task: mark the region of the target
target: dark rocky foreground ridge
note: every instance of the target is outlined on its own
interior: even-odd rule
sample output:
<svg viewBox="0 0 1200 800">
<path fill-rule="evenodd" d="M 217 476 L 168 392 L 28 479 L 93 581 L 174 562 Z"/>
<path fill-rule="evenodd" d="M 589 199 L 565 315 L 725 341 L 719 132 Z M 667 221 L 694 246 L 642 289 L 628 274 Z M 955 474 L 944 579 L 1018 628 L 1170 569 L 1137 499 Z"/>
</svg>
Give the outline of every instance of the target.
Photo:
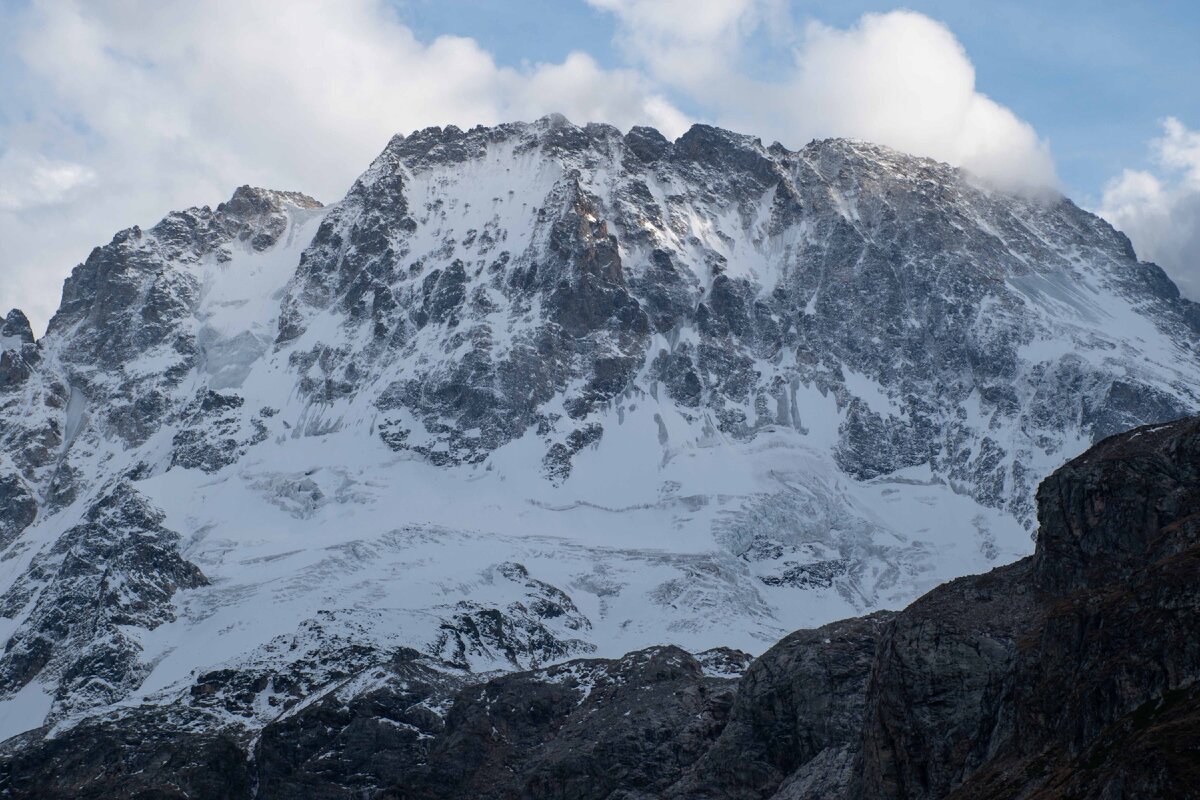
<svg viewBox="0 0 1200 800">
<path fill-rule="evenodd" d="M 669 646 L 635 652 L 617 660 L 583 660 L 479 681 L 408 649 L 293 707 L 250 742 L 202 717 L 150 706 L 87 722 L 53 736 L 39 730 L 6 742 L 0 772 L 0 796 L 15 798 L 437 798 L 696 798 L 801 800 L 805 798 L 1098 798 L 1200 798 L 1200 417 L 1135 430 L 1106 439 L 1044 480 L 1038 493 L 1039 539 L 1035 555 L 1010 565 L 943 584 L 899 613 L 882 612 L 791 634 L 742 671 L 741 654 L 718 650 L 696 656 Z"/>
</svg>

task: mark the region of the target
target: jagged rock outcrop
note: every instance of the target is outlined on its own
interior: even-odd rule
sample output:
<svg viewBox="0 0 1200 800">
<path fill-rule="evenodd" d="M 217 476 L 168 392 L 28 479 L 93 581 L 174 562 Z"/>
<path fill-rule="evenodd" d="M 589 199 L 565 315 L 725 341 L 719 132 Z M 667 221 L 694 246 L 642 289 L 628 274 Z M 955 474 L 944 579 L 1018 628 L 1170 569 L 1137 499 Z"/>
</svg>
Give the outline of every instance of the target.
<svg viewBox="0 0 1200 800">
<path fill-rule="evenodd" d="M 789 635 L 753 663 L 739 683 L 729 723 L 700 761 L 664 795 L 673 798 L 717 797 L 724 798 L 758 798 L 770 796 L 786 780 L 794 796 L 828 797 L 845 785 L 859 747 L 866 707 L 867 685 L 875 653 L 893 615 L 886 611 L 866 617 L 841 621 L 813 630 L 799 631 Z"/>
<path fill-rule="evenodd" d="M 35 340 L 29 320 L 20 309 L 11 309 L 0 325 L 0 339 L 3 343 L 3 350 L 26 344 L 33 344 Z"/>
<path fill-rule="evenodd" d="M 0 612 L 9 619 L 23 617 L 25 622 L 12 633 L 0 658 L 0 691 L 16 693 L 36 677 L 54 675 L 59 681 L 60 713 L 112 703 L 140 684 L 148 668 L 139 658 L 141 649 L 133 630 L 150 630 L 175 619 L 171 601 L 176 591 L 208 583 L 198 568 L 178 555 L 179 534 L 164 527 L 162 514 L 152 507 L 127 483 L 120 483 L 91 503 L 82 523 L 65 532 L 48 551 L 34 557 L 30 569 L 0 597 Z"/>
<path fill-rule="evenodd" d="M 7 548 L 36 519 L 40 505 L 34 488 L 29 479 L 29 466 L 47 455 L 47 448 L 55 443 L 55 430 L 33 432 L 26 429 L 16 436 L 10 435 L 7 444 L 21 448 L 0 453 L 0 549 Z M 17 397 L 17 391 L 33 373 L 40 361 L 40 352 L 27 317 L 18 309 L 12 309 L 0 324 L 0 409 L 16 412 L 26 397 Z"/>
<path fill-rule="evenodd" d="M 567 798 L 586 800 L 620 796 L 654 796 L 667 787 L 675 775 L 703 753 L 726 720 L 734 681 L 727 677 L 707 677 L 696 658 L 677 648 L 666 647 L 632 653 L 617 661 L 577 661 L 542 671 L 506 676 L 459 693 L 447 715 L 445 733 L 430 750 L 425 768 L 409 770 L 384 797 Z"/>
<path fill-rule="evenodd" d="M 1187 707 L 1200 673 L 1200 654 L 1196 642 L 1200 595 L 1191 579 L 1200 565 L 1200 541 L 1192 521 L 1200 509 L 1200 419 L 1139 429 L 1105 440 L 1052 475 L 1039 487 L 1039 536 L 1036 556 L 982 576 L 960 579 L 936 590 L 897 617 L 877 655 L 871 679 L 860 769 L 850 791 L 882 798 L 1080 797 L 1087 798 L 1192 797 L 1198 790 L 1190 780 L 1199 751 L 1200 706 Z M 1164 731 L 1159 715 L 1172 714 Z"/>
<path fill-rule="evenodd" d="M 535 426 L 549 453 L 587 422 L 603 429 L 603 406 L 643 383 L 642 368 L 683 408 L 705 413 L 725 435 L 745 436 L 766 425 L 804 425 L 792 411 L 797 384 L 834 392 L 840 410 L 836 461 L 848 474 L 865 479 L 924 464 L 981 500 L 1030 520 L 1037 460 L 1057 455 L 1065 428 L 1096 439 L 1147 419 L 1174 419 L 1195 405 L 1186 382 L 1160 386 L 1085 357 L 1105 336 L 1057 316 L 1063 308 L 1082 322 L 1121 313 L 1115 305 L 1087 300 L 1079 288 L 1093 283 L 1134 301 L 1172 336 L 1195 339 L 1189 307 L 1158 268 L 1135 264 L 1128 239 L 1063 199 L 1026 200 L 976 187 L 950 168 L 853 141 L 818 141 L 798 153 L 699 124 L 673 144 L 642 128 L 625 135 L 604 124 L 577 128 L 558 117 L 529 126 L 429 129 L 395 139 L 321 226 L 288 291 L 278 341 L 292 343 L 315 321 L 334 311 L 347 334 L 295 353 L 310 389 L 326 400 L 358 392 L 356 384 L 411 352 L 467 350 L 463 360 L 431 359 L 380 393 L 381 434 L 390 445 L 449 463 L 476 462 Z M 1059 335 L 1072 343 L 1073 354 L 1043 362 L 1026 356 Z M 1012 424 L 1029 440 L 1016 450 L 995 432 Z M 856 391 L 858 377 L 878 386 L 882 401 Z M 1086 248 L 1086 259 L 1065 252 L 1066 241 Z M 529 220 L 514 231 L 513 216 Z"/>
</svg>

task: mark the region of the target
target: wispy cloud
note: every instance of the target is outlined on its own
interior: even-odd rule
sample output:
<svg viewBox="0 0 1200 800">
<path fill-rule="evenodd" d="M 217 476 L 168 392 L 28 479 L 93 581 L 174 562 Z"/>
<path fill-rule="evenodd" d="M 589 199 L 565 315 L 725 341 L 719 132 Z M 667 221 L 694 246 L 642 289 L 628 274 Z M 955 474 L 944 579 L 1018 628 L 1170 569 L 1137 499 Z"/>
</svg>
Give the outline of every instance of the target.
<svg viewBox="0 0 1200 800">
<path fill-rule="evenodd" d="M 1162 135 L 1150 143 L 1154 171 L 1127 169 L 1106 186 L 1099 213 L 1128 235 L 1141 258 L 1158 263 L 1176 282 L 1185 296 L 1200 300 L 1200 131 L 1191 130 L 1178 119 L 1168 118 L 1162 122 Z"/>
<path fill-rule="evenodd" d="M 37 153 L 31 153 L 10 149 L 0 154 L 0 211 L 19 212 L 62 203 L 69 200 L 73 194 L 95 182 L 96 174 L 90 167 L 71 162 L 50 159 Z"/>
</svg>

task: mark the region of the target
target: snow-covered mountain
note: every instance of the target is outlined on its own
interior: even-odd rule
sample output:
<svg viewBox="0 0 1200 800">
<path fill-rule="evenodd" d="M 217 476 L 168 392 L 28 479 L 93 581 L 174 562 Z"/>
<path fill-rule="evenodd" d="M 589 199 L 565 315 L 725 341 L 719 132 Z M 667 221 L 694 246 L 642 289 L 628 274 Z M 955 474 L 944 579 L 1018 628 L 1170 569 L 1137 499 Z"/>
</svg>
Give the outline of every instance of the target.
<svg viewBox="0 0 1200 800">
<path fill-rule="evenodd" d="M 997 191 L 948 166 L 861 142 L 827 139 L 796 152 L 702 125 L 672 143 L 648 128 L 577 127 L 553 116 L 534 123 L 397 135 L 340 202 L 326 207 L 301 194 L 242 188 L 225 204 L 173 213 L 149 230 L 124 230 L 74 270 L 46 335 L 36 342 L 19 311 L 0 327 L 0 589 L 0 736 L 149 702 L 253 729 L 409 647 L 436 661 L 451 683 L 472 672 L 543 665 L 583 654 L 610 656 L 669 642 L 697 652 L 725 644 L 758 653 L 788 631 L 875 609 L 900 607 L 942 580 L 1009 562 L 1032 551 L 1033 489 L 1050 470 L 1107 433 L 1200 410 L 1200 311 L 1106 223 L 1059 196 L 1025 197 Z"/>
</svg>

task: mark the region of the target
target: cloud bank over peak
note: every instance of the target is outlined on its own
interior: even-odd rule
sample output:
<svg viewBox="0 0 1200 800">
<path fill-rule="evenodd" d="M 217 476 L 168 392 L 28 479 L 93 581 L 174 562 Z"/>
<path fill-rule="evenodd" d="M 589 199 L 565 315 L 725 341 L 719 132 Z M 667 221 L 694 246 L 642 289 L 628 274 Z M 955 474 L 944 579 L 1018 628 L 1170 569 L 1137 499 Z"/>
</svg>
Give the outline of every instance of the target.
<svg viewBox="0 0 1200 800">
<path fill-rule="evenodd" d="M 1098 213 L 1129 236 L 1140 258 L 1158 263 L 1179 286 L 1184 295 L 1194 299 L 1200 298 L 1200 131 L 1192 130 L 1175 117 L 1162 121 L 1162 135 L 1150 143 L 1154 171 L 1127 169 L 1106 186 Z"/>
<path fill-rule="evenodd" d="M 571 52 L 558 62 L 503 66 L 474 39 L 450 35 L 422 41 L 404 21 L 403 8 L 382 0 L 292 0 L 285 11 L 272 0 L 137 5 L 117 0 L 34 0 L 0 6 L 0 209 L 0 310 L 19 304 L 41 328 L 56 306 L 62 279 L 93 247 L 130 224 L 150 225 L 170 209 L 222 201 L 241 183 L 302 190 L 328 202 L 339 198 L 359 171 L 395 133 L 451 123 L 464 127 L 562 113 L 575 122 L 605 121 L 623 128 L 645 123 L 676 137 L 693 121 L 711 122 L 797 147 L 822 136 L 854 136 L 955 163 L 1011 188 L 1057 184 L 1049 148 L 1028 123 L 977 90 L 973 65 L 952 31 L 928 17 L 908 11 L 865 15 L 848 29 L 795 20 L 784 0 L 587 0 L 613 28 L 620 65 L 603 65 L 585 51 Z"/>
<path fill-rule="evenodd" d="M 814 20 L 798 26 L 780 3 L 769 0 L 704 0 L 700 2 L 632 0 L 590 0 L 593 5 L 615 13 L 620 23 L 618 39 L 626 53 L 660 83 L 682 93 L 722 124 L 797 147 L 814 138 L 837 137 L 861 138 L 962 166 L 983 178 L 1008 188 L 1056 187 L 1058 181 L 1048 143 L 1014 113 L 977 90 L 975 70 L 964 49 L 948 28 L 924 15 L 909 11 L 865 15 L 850 29 L 835 29 Z M 783 56 L 767 70 L 751 62 L 775 51 Z"/>
<path fill-rule="evenodd" d="M 1017 188 L 1057 185 L 1057 179 L 1048 144 L 1010 110 L 977 91 L 974 67 L 960 43 L 946 27 L 918 13 L 900 11 L 881 15 L 869 14 L 850 30 L 838 30 L 813 22 L 806 27 L 804 43 L 796 55 L 797 71 L 790 84 L 797 125 L 805 118 L 805 109 L 815 109 L 811 124 L 816 135 L 852 135 L 960 165 L 991 181 Z"/>
</svg>

